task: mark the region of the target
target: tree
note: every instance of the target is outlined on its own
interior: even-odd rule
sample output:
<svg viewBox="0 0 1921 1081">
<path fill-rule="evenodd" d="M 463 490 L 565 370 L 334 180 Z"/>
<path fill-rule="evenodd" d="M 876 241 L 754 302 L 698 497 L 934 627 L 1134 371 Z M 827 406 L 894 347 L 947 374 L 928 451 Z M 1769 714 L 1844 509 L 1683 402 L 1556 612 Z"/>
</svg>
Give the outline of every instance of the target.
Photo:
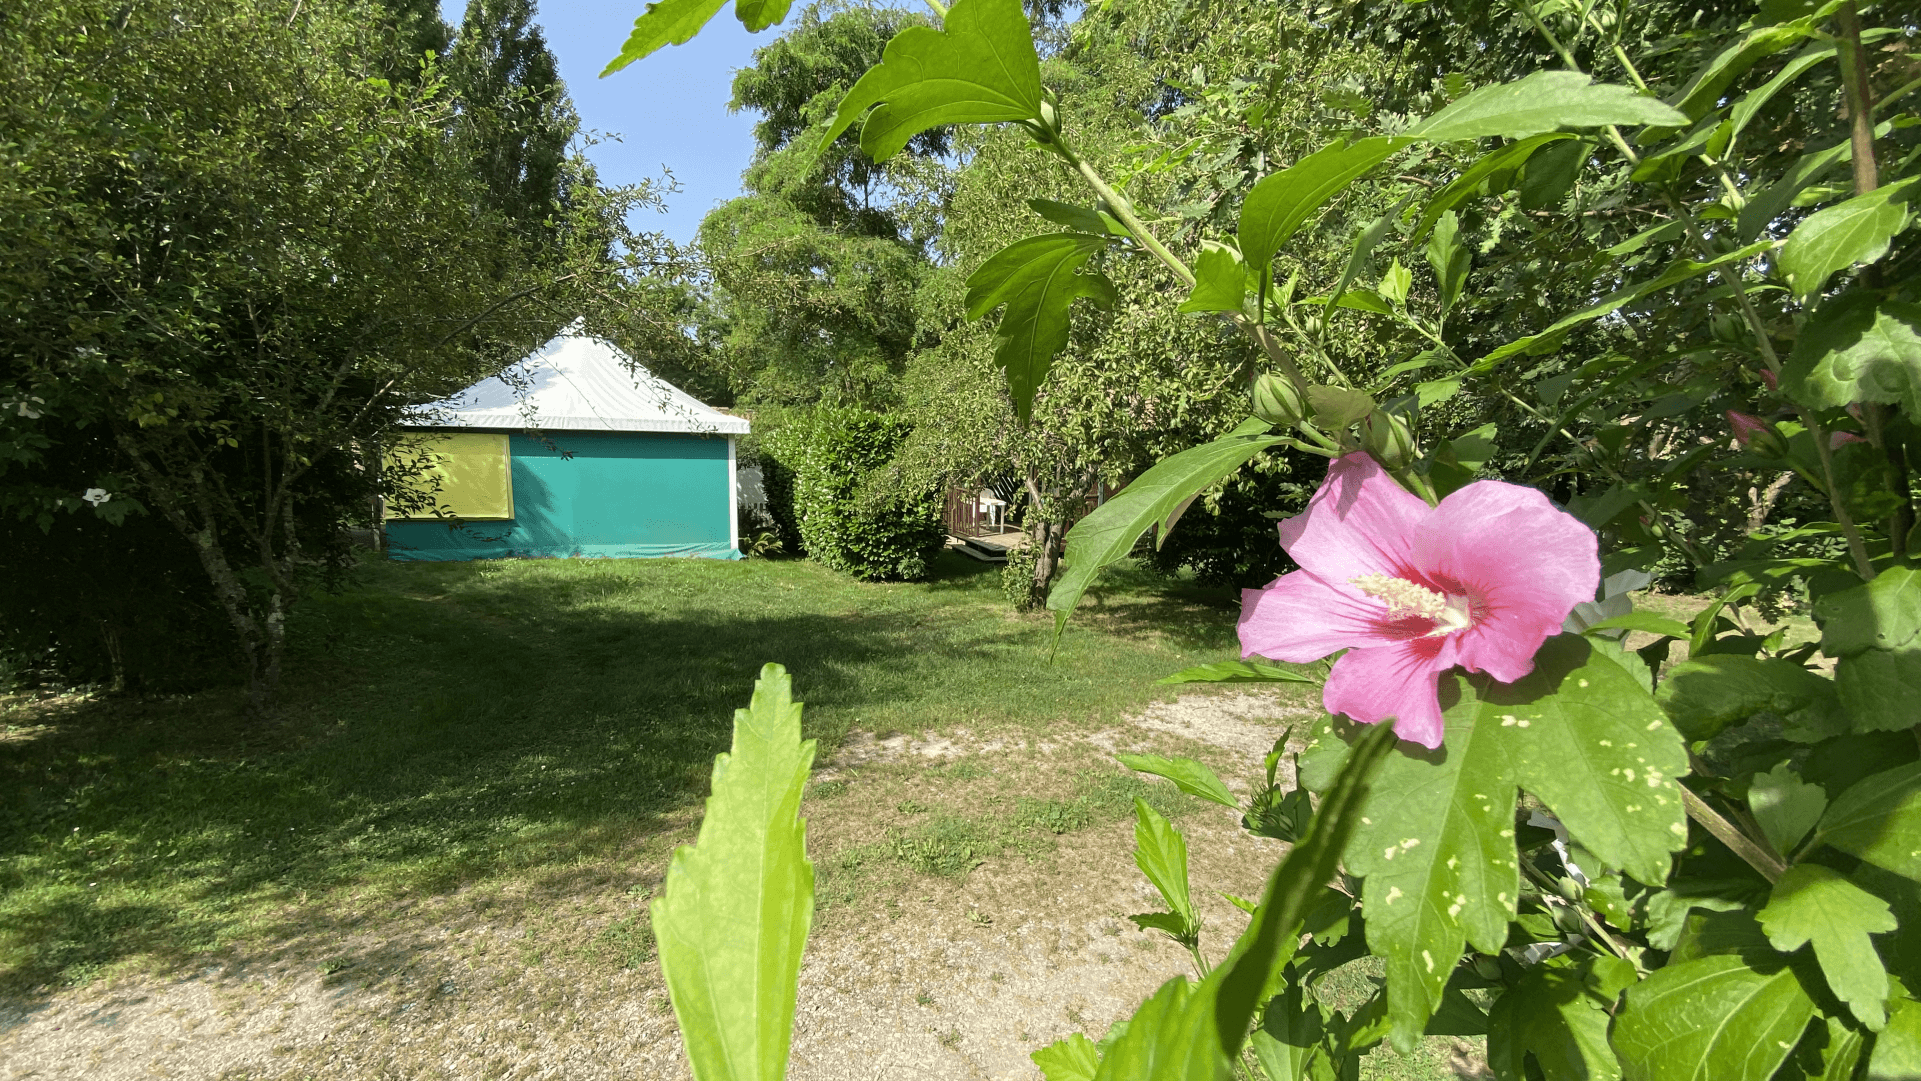
<svg viewBox="0 0 1921 1081">
<path fill-rule="evenodd" d="M 498 371 L 572 317 L 592 288 L 618 286 L 608 255 L 619 202 L 590 191 L 571 208 L 551 200 L 549 241 L 531 240 L 498 204 L 456 136 L 458 111 L 434 72 L 410 84 L 378 74 L 390 56 L 378 12 L 355 4 L 183 3 L 162 11 L 74 1 L 10 18 L 0 80 L 6 87 L 7 167 L 0 200 L 7 242 L 0 250 L 0 313 L 4 313 L 4 399 L 21 404 L 4 417 L 0 510 L 47 524 L 59 512 L 102 519 L 149 510 L 189 542 L 234 633 L 257 707 L 277 681 L 289 607 L 312 578 L 347 564 L 345 525 L 368 520 L 373 496 L 388 484 L 376 456 L 408 409 Z M 114 455 L 88 483 L 112 498 L 87 505 L 58 466 L 74 433 L 107 437 Z"/>
<path fill-rule="evenodd" d="M 551 228 L 556 199 L 567 199 L 569 146 L 578 131 L 578 120 L 540 28 L 532 22 L 536 10 L 531 0 L 471 0 L 448 54 L 445 71 L 458 104 L 465 149 L 486 185 L 492 203 L 527 231 Z"/>
</svg>

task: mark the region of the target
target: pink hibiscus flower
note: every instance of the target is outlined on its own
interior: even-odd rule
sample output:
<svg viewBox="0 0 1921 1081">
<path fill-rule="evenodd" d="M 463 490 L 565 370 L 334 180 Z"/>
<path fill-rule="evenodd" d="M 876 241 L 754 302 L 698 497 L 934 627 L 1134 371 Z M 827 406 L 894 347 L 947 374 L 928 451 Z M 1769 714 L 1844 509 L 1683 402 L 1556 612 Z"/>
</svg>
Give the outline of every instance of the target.
<svg viewBox="0 0 1921 1081">
<path fill-rule="evenodd" d="M 1284 575 L 1262 590 L 1245 590 L 1239 632 L 1244 654 L 1305 663 L 1347 648 L 1330 673 L 1323 695 L 1325 709 L 1370 724 L 1393 718 L 1397 735 L 1432 748 L 1441 744 L 1443 721 L 1438 701 L 1438 676 L 1458 665 L 1508 683 L 1528 675 L 1541 642 L 1559 632 L 1574 604 L 1593 600 L 1600 573 L 1595 533 L 1533 489 L 1491 480 L 1470 483 L 1432 507 L 1394 482 L 1370 456 L 1354 452 L 1334 462 L 1305 514 L 1279 522 L 1281 544 L 1302 569 Z"/>
</svg>

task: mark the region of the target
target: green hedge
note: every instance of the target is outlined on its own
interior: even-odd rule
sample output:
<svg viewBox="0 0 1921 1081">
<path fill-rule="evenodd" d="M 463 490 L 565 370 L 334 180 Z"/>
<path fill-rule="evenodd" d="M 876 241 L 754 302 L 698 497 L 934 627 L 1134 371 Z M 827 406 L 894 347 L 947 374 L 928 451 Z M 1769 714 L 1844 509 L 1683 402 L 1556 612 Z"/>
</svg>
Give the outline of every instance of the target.
<svg viewBox="0 0 1921 1081">
<path fill-rule="evenodd" d="M 768 488 L 770 514 L 785 532 L 792 521 L 801 548 L 812 559 L 865 580 L 912 580 L 925 577 L 945 538 L 940 491 L 905 492 L 867 483 L 874 471 L 887 464 L 911 427 L 899 419 L 854 408 L 823 408 L 769 436 L 762 444 L 762 476 L 787 474 Z"/>
</svg>

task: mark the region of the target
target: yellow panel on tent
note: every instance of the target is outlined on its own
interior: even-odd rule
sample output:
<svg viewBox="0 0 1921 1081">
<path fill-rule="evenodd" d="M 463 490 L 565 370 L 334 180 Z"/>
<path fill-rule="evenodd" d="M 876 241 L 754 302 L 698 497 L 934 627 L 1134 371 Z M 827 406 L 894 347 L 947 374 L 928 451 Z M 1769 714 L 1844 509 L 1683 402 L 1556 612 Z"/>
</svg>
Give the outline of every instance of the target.
<svg viewBox="0 0 1921 1081">
<path fill-rule="evenodd" d="M 418 458 L 430 456 L 430 461 L 419 463 L 427 468 L 414 487 L 443 512 L 465 520 L 511 520 L 514 516 L 507 434 L 451 433 L 413 437 L 398 457 L 411 463 Z M 430 520 L 439 517 L 429 507 L 405 511 L 389 504 L 388 519 Z M 390 468 L 396 455 L 389 453 Z"/>
</svg>

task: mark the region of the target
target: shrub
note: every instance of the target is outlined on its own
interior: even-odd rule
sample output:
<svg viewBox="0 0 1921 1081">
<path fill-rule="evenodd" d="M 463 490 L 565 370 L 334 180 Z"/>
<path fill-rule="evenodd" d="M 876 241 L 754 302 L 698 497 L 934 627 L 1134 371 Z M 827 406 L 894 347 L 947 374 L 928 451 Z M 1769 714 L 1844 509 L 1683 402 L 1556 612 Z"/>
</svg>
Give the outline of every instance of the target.
<svg viewBox="0 0 1921 1081">
<path fill-rule="evenodd" d="M 765 513 L 771 522 L 783 552 L 797 555 L 804 551 L 794 499 L 797 465 L 803 453 L 802 442 L 805 425 L 791 424 L 754 438 L 752 454 L 761 474 L 762 489 L 765 497 Z"/>
<path fill-rule="evenodd" d="M 1023 545 L 1008 551 L 1006 561 L 1001 571 L 1001 583 L 1003 595 L 1018 611 L 1034 611 L 1045 603 L 1046 589 L 1035 582 L 1034 577 L 1035 555 L 1031 547 Z"/>
<path fill-rule="evenodd" d="M 794 468 L 791 504 L 801 547 L 812 559 L 865 580 L 912 580 L 924 577 L 944 541 L 939 490 L 905 488 L 878 474 L 909 431 L 909 425 L 899 419 L 858 409 L 832 408 L 815 411 L 804 423 L 791 426 L 768 440 L 776 457 Z M 778 504 L 770 487 L 769 509 Z"/>
</svg>

